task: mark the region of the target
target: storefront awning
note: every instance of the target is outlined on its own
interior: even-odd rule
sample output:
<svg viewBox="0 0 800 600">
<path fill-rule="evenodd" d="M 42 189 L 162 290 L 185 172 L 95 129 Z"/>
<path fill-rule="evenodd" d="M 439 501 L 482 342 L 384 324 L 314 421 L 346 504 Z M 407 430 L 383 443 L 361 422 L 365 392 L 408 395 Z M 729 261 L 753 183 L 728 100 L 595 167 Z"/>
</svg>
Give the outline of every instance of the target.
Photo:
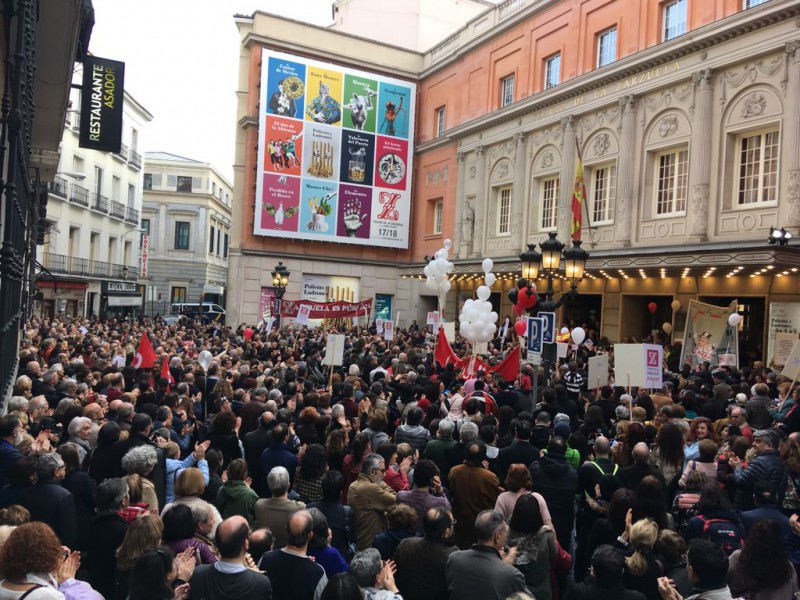
<svg viewBox="0 0 800 600">
<path fill-rule="evenodd" d="M 142 296 L 108 296 L 107 306 L 112 307 L 119 307 L 142 306 Z"/>
<path fill-rule="evenodd" d="M 88 283 L 84 282 L 57 280 L 40 280 L 36 282 L 36 286 L 40 289 L 51 289 L 55 288 L 60 289 L 78 289 L 80 290 L 88 288 Z"/>
</svg>

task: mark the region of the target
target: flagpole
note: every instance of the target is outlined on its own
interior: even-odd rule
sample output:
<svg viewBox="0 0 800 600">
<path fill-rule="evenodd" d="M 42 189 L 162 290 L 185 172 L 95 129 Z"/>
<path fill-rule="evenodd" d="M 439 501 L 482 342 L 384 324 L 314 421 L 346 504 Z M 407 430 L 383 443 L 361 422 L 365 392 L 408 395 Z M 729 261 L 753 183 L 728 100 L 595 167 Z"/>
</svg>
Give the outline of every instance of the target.
<svg viewBox="0 0 800 600">
<path fill-rule="evenodd" d="M 588 199 L 585 192 L 586 187 L 585 184 L 585 180 L 583 176 L 584 169 L 583 168 L 582 155 L 580 141 L 576 133 L 575 137 L 577 154 L 581 170 L 580 176 L 583 181 L 584 194 L 583 205 L 583 211 L 585 211 L 587 227 L 589 231 L 589 241 L 592 248 L 595 246 L 593 235 L 594 230 L 592 226 L 591 218 L 588 209 Z M 573 190 L 573 196 L 574 194 L 574 188 Z"/>
</svg>

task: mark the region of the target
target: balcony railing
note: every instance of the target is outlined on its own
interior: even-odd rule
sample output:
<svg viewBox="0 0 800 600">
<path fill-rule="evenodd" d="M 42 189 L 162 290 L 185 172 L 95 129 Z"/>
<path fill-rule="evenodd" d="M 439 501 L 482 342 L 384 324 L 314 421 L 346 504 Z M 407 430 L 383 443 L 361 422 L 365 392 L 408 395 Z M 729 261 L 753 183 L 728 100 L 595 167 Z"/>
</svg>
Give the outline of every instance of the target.
<svg viewBox="0 0 800 600">
<path fill-rule="evenodd" d="M 75 183 L 72 183 L 70 189 L 70 201 L 73 203 L 78 204 L 85 207 L 89 207 L 89 190 Z"/>
<path fill-rule="evenodd" d="M 92 193 L 92 209 L 107 214 L 109 207 L 109 202 L 108 198 L 96 192 Z"/>
<path fill-rule="evenodd" d="M 141 159 L 141 155 L 137 152 L 131 149 L 129 157 L 129 163 L 133 166 L 137 168 L 141 168 L 142 163 Z"/>
<path fill-rule="evenodd" d="M 67 180 L 59 176 L 55 176 L 53 181 L 49 185 L 49 189 L 50 193 L 62 198 L 66 199 L 68 195 L 68 184 Z"/>
<path fill-rule="evenodd" d="M 127 146 L 125 144 L 121 144 L 120 148 L 120 152 L 114 153 L 114 157 L 122 160 L 123 161 L 127 161 L 128 159 L 128 154 L 129 150 Z"/>
<path fill-rule="evenodd" d="M 125 220 L 131 223 L 138 225 L 139 221 L 139 211 L 132 207 L 127 207 Z"/>
<path fill-rule="evenodd" d="M 43 257 L 44 266 L 53 274 L 91 277 L 101 279 L 121 279 L 134 280 L 138 278 L 139 271 L 138 266 L 124 265 L 51 253 L 45 253 Z"/>
<path fill-rule="evenodd" d="M 111 206 L 111 216 L 123 220 L 125 219 L 126 206 L 120 202 L 112 201 Z"/>
</svg>

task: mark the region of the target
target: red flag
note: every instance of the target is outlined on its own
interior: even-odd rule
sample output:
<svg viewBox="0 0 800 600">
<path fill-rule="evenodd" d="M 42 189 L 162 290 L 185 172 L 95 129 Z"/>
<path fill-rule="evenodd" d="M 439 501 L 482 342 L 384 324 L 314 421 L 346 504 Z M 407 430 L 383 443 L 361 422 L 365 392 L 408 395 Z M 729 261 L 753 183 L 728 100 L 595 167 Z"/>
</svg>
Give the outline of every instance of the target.
<svg viewBox="0 0 800 600">
<path fill-rule="evenodd" d="M 133 367 L 137 369 L 152 369 L 155 363 L 156 356 L 151 343 L 148 338 L 146 333 L 143 333 L 133 362 Z"/>
<path fill-rule="evenodd" d="M 583 204 L 586 198 L 586 192 L 583 174 L 582 159 L 580 153 L 580 149 L 578 149 L 578 158 L 576 166 L 576 171 L 571 203 L 572 220 L 571 221 L 571 236 L 573 240 L 580 240 L 581 238 Z"/>
<path fill-rule="evenodd" d="M 170 371 L 169 366 L 169 361 L 168 357 L 165 357 L 162 363 L 160 377 L 167 380 L 167 386 L 166 390 L 168 394 L 170 390 L 170 385 L 174 383 L 174 379 Z"/>
<path fill-rule="evenodd" d="M 434 358 L 441 367 L 445 367 L 450 362 L 458 363 L 458 359 L 451 347 L 446 337 L 443 327 L 440 327 L 434 354 Z"/>
<path fill-rule="evenodd" d="M 493 370 L 494 373 L 499 373 L 506 381 L 513 382 L 519 374 L 520 360 L 520 350 L 519 346 L 515 346 L 502 362 L 496 366 Z"/>
</svg>

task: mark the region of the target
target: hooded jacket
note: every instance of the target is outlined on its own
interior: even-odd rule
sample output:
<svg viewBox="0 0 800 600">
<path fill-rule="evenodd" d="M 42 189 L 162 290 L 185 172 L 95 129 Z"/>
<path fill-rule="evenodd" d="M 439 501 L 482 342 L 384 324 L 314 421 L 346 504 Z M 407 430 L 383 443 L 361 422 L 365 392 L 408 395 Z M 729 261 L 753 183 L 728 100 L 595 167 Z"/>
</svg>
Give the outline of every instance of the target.
<svg viewBox="0 0 800 600">
<path fill-rule="evenodd" d="M 559 543 L 565 548 L 569 547 L 575 512 L 575 497 L 578 486 L 578 472 L 570 466 L 564 455 L 551 453 L 542 457 L 538 463 L 533 463 L 530 467 L 533 483 L 533 491 L 543 495 L 551 515 Z"/>
<path fill-rule="evenodd" d="M 243 481 L 239 480 L 233 481 L 228 480 L 219 490 L 215 504 L 221 515 L 223 520 L 235 515 L 239 515 L 245 517 L 252 528 L 255 524 L 255 507 L 259 497 L 257 493 Z"/>
</svg>

